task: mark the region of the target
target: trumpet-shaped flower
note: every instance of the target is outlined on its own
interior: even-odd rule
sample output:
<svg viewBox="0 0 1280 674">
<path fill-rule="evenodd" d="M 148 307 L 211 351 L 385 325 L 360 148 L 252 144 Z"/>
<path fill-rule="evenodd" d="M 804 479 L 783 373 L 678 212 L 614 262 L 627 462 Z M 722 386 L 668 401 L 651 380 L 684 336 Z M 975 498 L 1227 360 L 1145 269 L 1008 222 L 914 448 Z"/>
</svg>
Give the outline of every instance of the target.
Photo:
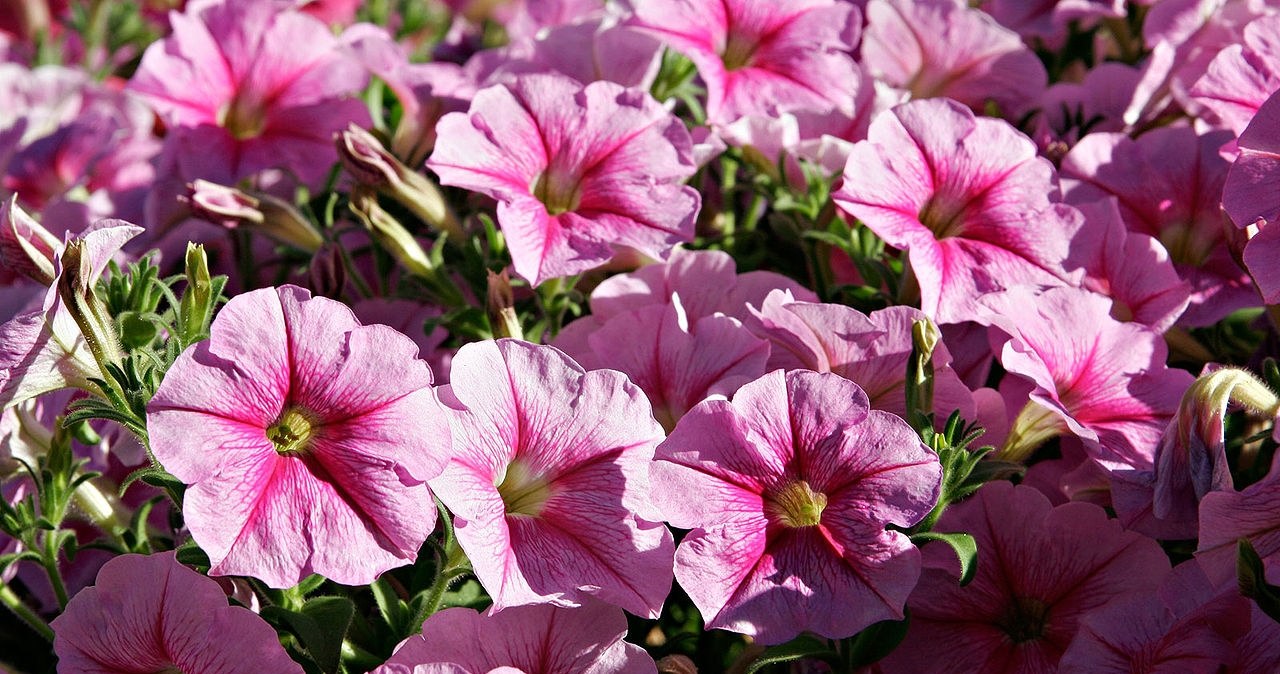
<svg viewBox="0 0 1280 674">
<path fill-rule="evenodd" d="M 651 256 L 666 257 L 674 244 L 692 239 L 694 220 L 700 201 L 697 191 L 681 184 L 695 172 L 690 137 L 683 124 L 646 93 L 603 81 L 582 85 L 564 75 L 532 74 L 518 78 L 510 87 L 499 85 L 477 93 L 468 112 L 447 114 L 437 126 L 438 141 L 427 165 L 439 175 L 441 182 L 488 194 L 498 201 L 497 216 L 511 254 L 515 271 L 535 285 L 546 279 L 585 271 L 612 258 L 616 245 L 629 246 Z"/>
<path fill-rule="evenodd" d="M 540 602 L 573 607 L 595 598 L 643 616 L 656 617 L 671 586 L 673 537 L 661 523 L 650 500 L 648 466 L 664 431 L 654 419 L 644 393 L 619 372 L 604 369 L 586 372 L 563 353 L 551 347 L 505 339 L 464 345 L 451 362 L 451 394 L 462 411 L 453 417 L 453 458 L 431 486 L 453 514 L 457 539 L 497 609 Z"/>
<path fill-rule="evenodd" d="M 909 251 L 911 267 L 919 284 L 923 312 L 941 324 L 969 320 L 975 312 L 975 298 L 982 294 L 1019 285 L 1064 285 L 1069 276 L 1062 266 L 1069 253 L 1072 233 L 1080 228 L 1082 219 L 1076 210 L 1053 204 L 1059 194 L 1052 164 L 1038 156 L 1035 144 L 1004 121 L 975 117 L 971 111 L 950 100 L 920 100 L 898 106 L 872 121 L 868 139 L 855 145 L 845 170 L 843 186 L 832 196 L 838 206 L 859 219 L 892 246 Z"/>
<path fill-rule="evenodd" d="M 912 617 L 905 641 L 884 662 L 885 671 L 976 672 L 1007 673 L 1056 671 L 1058 661 L 1077 633 L 1082 616 L 1128 593 L 1133 596 L 1154 591 L 1170 570 L 1169 560 L 1155 541 L 1122 529 L 1100 506 L 1073 501 L 1053 508 L 1046 497 L 1033 488 L 1001 481 L 987 484 L 974 496 L 946 510 L 935 530 L 968 533 L 975 537 L 981 557 L 974 580 L 963 588 L 957 582 L 957 559 L 951 550 L 933 544 L 924 548 L 925 570 L 908 604 Z"/>
<path fill-rule="evenodd" d="M 302 667 L 290 659 L 270 625 L 246 608 L 228 605 L 227 598 L 216 582 L 178 563 L 173 552 L 145 556 L 133 554 L 113 558 L 100 569 L 95 586 L 77 593 L 68 604 L 64 613 L 51 623 L 55 633 L 54 650 L 59 659 L 59 671 L 106 673 L 167 672 L 217 672 L 221 674 L 248 674 L 269 671 L 284 674 L 303 673 Z"/>
<path fill-rule="evenodd" d="M 171 35 L 149 46 L 129 86 L 156 109 L 170 128 L 166 151 L 185 180 L 203 178 L 227 185 L 269 169 L 283 169 L 308 186 L 319 186 L 337 158 L 332 136 L 352 123 L 368 125 L 367 107 L 355 97 L 368 80 L 364 69 L 341 51 L 339 40 L 322 21 L 278 3 L 253 0 L 218 0 L 190 5 L 185 13 L 170 13 Z"/>
<path fill-rule="evenodd" d="M 994 101 L 1003 113 L 1010 116 L 1018 114 L 1044 90 L 1048 77 L 1041 62 L 1014 32 L 1000 25 L 988 14 L 957 0 L 872 0 L 866 5 L 867 25 L 862 52 L 862 63 L 874 77 L 890 85 L 908 90 L 914 99 L 948 97 L 981 112 L 989 101 Z"/>
<path fill-rule="evenodd" d="M 432 615 L 423 625 L 422 633 L 411 637 L 401 644 L 389 660 L 372 674 L 481 674 L 527 672 L 571 672 L 585 674 L 639 674 L 656 672 L 655 663 L 641 647 L 622 641 L 628 629 L 623 611 L 602 602 L 590 602 L 579 608 L 565 608 L 546 605 L 513 607 L 491 615 L 482 614 L 466 608 L 451 608 Z M 454 665 L 456 670 L 446 669 L 445 665 Z"/>
<path fill-rule="evenodd" d="M 917 581 L 921 555 L 902 532 L 885 529 L 887 524 L 910 528 L 930 511 L 938 497 L 942 472 L 937 458 L 899 416 L 869 408 L 867 397 L 856 384 L 832 374 L 777 370 L 739 389 L 732 400 L 705 400 L 686 415 L 659 449 L 651 471 L 657 501 L 672 525 L 691 530 L 676 552 L 676 577 L 705 618 L 707 626 L 750 634 L 761 643 L 781 643 L 806 630 L 834 639 L 850 636 L 878 620 L 901 619 L 904 601 Z"/>
<path fill-rule="evenodd" d="M 1095 133 L 1087 135 L 1063 158 L 1060 171 L 1065 199 L 1071 204 L 1087 204 L 1113 195 L 1118 201 L 1121 217 L 1129 230 L 1151 236 L 1163 243 L 1181 278 L 1192 286 L 1191 303 L 1178 322 L 1190 326 L 1210 325 L 1236 309 L 1257 304 L 1257 295 L 1246 274 L 1231 255 L 1221 205 L 1228 166 L 1218 150 L 1231 136 L 1223 131 L 1200 134 L 1188 127 L 1161 127 L 1133 139 L 1121 133 Z"/>
<path fill-rule="evenodd" d="M 1280 16 L 1272 14 L 1253 20 L 1244 28 L 1241 42 L 1227 46 L 1215 56 L 1206 73 L 1190 88 L 1189 95 L 1194 101 L 1208 109 L 1217 120 L 1236 135 L 1240 135 L 1263 103 L 1280 88 L 1280 42 L 1275 38 L 1280 32 Z"/>
<path fill-rule="evenodd" d="M 830 83 L 854 81 L 857 73 L 852 53 L 858 42 L 862 15 L 851 3 L 828 0 L 795 0 L 784 3 L 765 0 L 633 0 L 631 24 L 661 39 L 693 60 L 708 89 L 707 113 L 710 123 L 726 124 L 746 115 L 802 110 L 823 111 L 834 109 L 852 111 L 852 93 Z"/>
<path fill-rule="evenodd" d="M 1245 247 L 1243 259 L 1267 305 L 1280 303 L 1280 270 L 1274 262 L 1280 249 L 1280 228 L 1274 224 L 1280 220 L 1280 163 L 1280 144 L 1276 140 L 1280 135 L 1280 94 L 1272 96 L 1263 104 L 1238 140 L 1239 155 L 1228 173 L 1222 198 L 1223 206 L 1238 227 L 1259 226 L 1260 230 Z"/>
<path fill-rule="evenodd" d="M 148 406 L 148 431 L 154 456 L 167 470 L 188 485 L 183 506 L 187 527 L 212 561 L 212 574 L 255 576 L 273 587 L 290 587 L 314 572 L 344 584 L 369 584 L 384 570 L 411 562 L 434 526 L 436 509 L 424 480 L 437 476 L 446 459 L 449 445 L 446 416 L 432 389 L 432 373 L 409 338 L 383 325 L 361 326 L 346 306 L 292 286 L 252 291 L 233 298 L 214 319 L 209 340 L 192 346 L 176 360 Z"/>
<path fill-rule="evenodd" d="M 1037 294 L 1026 287 L 991 295 L 982 300 L 989 312 L 985 319 L 1010 336 L 999 351 L 1002 366 L 1010 373 L 1030 381 L 1034 387 L 1024 408 L 1019 413 L 1004 447 L 1007 456 L 1014 459 L 1024 458 L 1048 437 L 1069 433 L 1081 437 L 1092 458 L 1109 469 L 1151 469 L 1158 439 L 1177 408 L 1182 395 L 1194 378 L 1187 372 L 1165 367 L 1166 347 L 1159 335 L 1140 325 L 1116 321 L 1109 316 L 1110 301 L 1083 289 L 1058 287 Z"/>
</svg>

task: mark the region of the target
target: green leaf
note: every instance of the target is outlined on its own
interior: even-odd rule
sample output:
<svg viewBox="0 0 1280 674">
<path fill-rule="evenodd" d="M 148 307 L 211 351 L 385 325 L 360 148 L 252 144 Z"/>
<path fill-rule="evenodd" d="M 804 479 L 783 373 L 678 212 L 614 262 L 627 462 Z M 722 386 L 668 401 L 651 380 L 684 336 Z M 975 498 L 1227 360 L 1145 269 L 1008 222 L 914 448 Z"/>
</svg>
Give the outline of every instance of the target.
<svg viewBox="0 0 1280 674">
<path fill-rule="evenodd" d="M 197 545 L 193 542 L 189 542 L 176 549 L 176 558 L 179 563 L 189 566 L 205 569 L 210 567 L 211 563 L 206 553 Z"/>
<path fill-rule="evenodd" d="M 392 587 L 386 580 L 380 578 L 370 586 L 380 613 L 387 625 L 399 636 L 404 636 L 405 627 L 410 617 L 410 612 L 407 604 L 401 600 Z"/>
<path fill-rule="evenodd" d="M 901 620 L 893 620 L 877 622 L 847 640 L 852 656 L 852 663 L 855 668 L 866 667 L 884 658 L 900 644 L 906 635 L 909 624 L 909 616 Z"/>
<path fill-rule="evenodd" d="M 1237 545 L 1237 580 L 1240 594 L 1253 600 L 1261 610 L 1274 620 L 1280 621 L 1280 587 L 1268 583 L 1265 578 L 1265 570 L 1262 560 L 1248 539 L 1240 538 Z"/>
<path fill-rule="evenodd" d="M 838 654 L 832 649 L 827 641 L 806 635 L 802 635 L 792 641 L 768 648 L 746 669 L 746 674 L 755 674 L 772 665 L 788 663 L 810 658 L 820 659 L 833 664 L 838 664 Z"/>
<path fill-rule="evenodd" d="M 964 586 L 971 582 L 976 573 L 978 560 L 978 552 L 976 541 L 970 534 L 959 532 L 946 533 L 940 532 L 922 532 L 911 536 L 912 543 L 918 546 L 931 541 L 939 541 L 947 543 L 957 555 L 961 569 L 959 580 L 959 585 Z"/>
<path fill-rule="evenodd" d="M 314 660 L 326 672 L 337 672 L 340 663 L 341 647 L 354 615 L 355 607 L 352 601 L 345 597 L 318 597 L 309 601 L 302 607 L 302 612 L 315 623 L 319 631 L 319 639 L 315 641 L 302 640 L 304 645 Z"/>
</svg>

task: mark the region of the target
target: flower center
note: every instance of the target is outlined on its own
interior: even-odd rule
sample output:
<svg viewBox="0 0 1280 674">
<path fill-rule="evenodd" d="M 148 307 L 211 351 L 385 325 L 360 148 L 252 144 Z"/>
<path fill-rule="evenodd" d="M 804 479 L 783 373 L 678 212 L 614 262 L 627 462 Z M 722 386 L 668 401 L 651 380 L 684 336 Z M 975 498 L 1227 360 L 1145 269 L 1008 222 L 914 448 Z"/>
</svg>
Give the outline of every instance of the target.
<svg viewBox="0 0 1280 674">
<path fill-rule="evenodd" d="M 955 203 L 955 199 L 949 199 L 940 193 L 929 198 L 917 216 L 919 221 L 935 234 L 936 239 L 942 239 L 960 234 L 964 224 L 966 207 L 964 203 Z"/>
<path fill-rule="evenodd" d="M 1040 600 L 1030 597 L 1014 596 L 1010 605 L 1004 615 L 997 624 L 1010 638 L 1015 643 L 1022 643 L 1040 638 L 1044 635 L 1048 622 L 1049 606 Z"/>
<path fill-rule="evenodd" d="M 526 465 L 519 461 L 513 461 L 508 466 L 504 475 L 499 478 L 496 487 L 504 503 L 506 514 L 538 516 L 553 493 L 546 479 L 533 473 Z"/>
<path fill-rule="evenodd" d="M 307 412 L 299 408 L 291 407 L 284 411 L 276 422 L 266 429 L 266 437 L 272 442 L 277 453 L 283 456 L 299 456 L 305 454 L 309 447 L 309 443 L 313 434 L 314 424 Z"/>
<path fill-rule="evenodd" d="M 1160 231 L 1158 238 L 1168 251 L 1172 261 L 1178 264 L 1194 267 L 1202 266 L 1215 249 L 1219 238 L 1206 227 L 1197 226 L 1193 223 L 1180 223 L 1165 228 Z"/>
<path fill-rule="evenodd" d="M 580 183 L 576 176 L 572 175 L 569 171 L 555 167 L 549 167 L 539 175 L 532 187 L 532 194 L 544 204 L 549 215 L 554 216 L 577 209 L 581 200 Z"/>
<path fill-rule="evenodd" d="M 826 494 L 814 491 L 806 481 L 800 480 L 789 483 L 766 498 L 765 509 L 767 514 L 787 527 L 796 528 L 815 526 L 820 523 L 821 515 L 827 504 Z"/>
<path fill-rule="evenodd" d="M 262 106 L 238 94 L 226 105 L 219 112 L 218 121 L 236 140 L 245 140 L 259 136 L 263 131 L 266 123 L 265 112 Z"/>
<path fill-rule="evenodd" d="M 1025 461 L 1037 449 L 1051 439 L 1059 436 L 1068 430 L 1065 420 L 1054 411 L 1034 401 L 1029 401 L 1022 409 L 1014 421 L 999 455 L 1000 459 L 1010 461 Z"/>
<path fill-rule="evenodd" d="M 746 67 L 750 62 L 759 45 L 757 41 L 748 37 L 736 34 L 728 36 L 721 58 L 726 70 L 731 71 Z"/>
</svg>

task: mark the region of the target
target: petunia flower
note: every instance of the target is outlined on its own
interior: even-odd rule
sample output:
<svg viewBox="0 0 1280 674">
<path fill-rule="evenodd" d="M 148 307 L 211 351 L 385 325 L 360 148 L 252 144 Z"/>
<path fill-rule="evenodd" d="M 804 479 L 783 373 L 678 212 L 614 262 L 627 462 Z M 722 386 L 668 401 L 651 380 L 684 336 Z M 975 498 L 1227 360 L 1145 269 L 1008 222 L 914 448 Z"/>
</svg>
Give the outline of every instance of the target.
<svg viewBox="0 0 1280 674">
<path fill-rule="evenodd" d="M 466 608 L 451 608 L 432 615 L 424 624 L 421 634 L 410 637 L 399 645 L 389 660 L 371 674 L 430 674 L 449 672 L 468 674 L 564 672 L 587 674 L 640 674 L 657 672 L 652 658 L 641 647 L 622 641 L 627 631 L 627 622 L 621 610 L 606 603 L 591 601 L 578 608 L 565 608 L 547 605 L 513 607 L 489 616 Z"/>
<path fill-rule="evenodd" d="M 1237 309 L 1257 305 L 1257 297 L 1247 275 L 1231 254 L 1221 201 L 1229 164 L 1219 155 L 1219 148 L 1231 138 L 1226 132 L 1199 133 L 1188 127 L 1160 127 L 1133 139 L 1122 133 L 1094 133 L 1086 136 L 1062 159 L 1060 171 L 1065 201 L 1072 204 L 1088 204 L 1110 196 L 1117 198 L 1122 219 L 1129 230 L 1154 237 L 1166 248 L 1180 277 L 1192 286 L 1191 303 L 1179 320 L 1185 326 L 1210 325 Z"/>
<path fill-rule="evenodd" d="M 283 169 L 299 182 L 315 188 L 322 183 L 337 158 L 331 136 L 351 123 L 368 126 L 367 107 L 356 96 L 368 81 L 364 69 L 341 50 L 339 40 L 322 21 L 278 3 L 253 0 L 220 0 L 191 4 L 184 13 L 170 13 L 171 35 L 149 46 L 128 86 L 156 109 L 170 129 L 166 141 L 166 158 L 174 163 L 183 180 L 201 178 L 228 185 L 270 169 Z"/>
<path fill-rule="evenodd" d="M 843 185 L 832 195 L 838 206 L 858 219 L 890 245 L 908 251 L 911 269 L 919 285 L 922 311 L 940 324 L 970 320 L 975 310 L 974 300 L 982 294 L 1019 285 L 1064 285 L 1074 278 L 1062 266 L 1070 251 L 1071 235 L 1081 227 L 1082 219 L 1077 211 L 1056 203 L 1058 191 L 1053 165 L 1038 156 L 1033 142 L 1002 120 L 975 117 L 971 111 L 950 100 L 923 100 L 906 103 L 878 116 L 871 124 L 868 140 L 855 144 L 844 173 Z"/>
<path fill-rule="evenodd" d="M 1259 230 L 1246 245 L 1243 255 L 1244 262 L 1266 304 L 1280 303 L 1280 272 L 1274 262 L 1280 249 L 1280 228 L 1273 224 L 1280 221 L 1280 159 L 1280 145 L 1276 141 L 1280 124 L 1280 93 L 1271 96 L 1260 108 L 1238 139 L 1239 155 L 1228 172 L 1222 198 L 1223 207 L 1238 227 L 1258 226 Z"/>
<path fill-rule="evenodd" d="M 1056 671 L 1058 661 L 1077 633 L 1081 618 L 1095 609 L 1124 597 L 1153 592 L 1170 570 L 1169 560 L 1155 541 L 1124 530 L 1097 505 L 1075 502 L 1054 507 L 1035 489 L 1002 481 L 986 484 L 971 498 L 946 510 L 935 530 L 968 533 L 974 537 L 981 555 L 974 580 L 963 588 L 956 582 L 957 565 L 954 553 L 937 545 L 924 548 L 925 569 L 908 605 L 912 616 L 905 640 L 882 664 L 885 671 L 986 672 L 994 674 L 1036 671 Z"/>
<path fill-rule="evenodd" d="M 1204 75 L 1191 87 L 1189 94 L 1192 99 L 1210 112 L 1209 116 L 1236 135 L 1240 135 L 1263 103 L 1280 88 L 1280 43 L 1275 39 L 1280 30 L 1280 16 L 1272 14 L 1254 20 L 1244 27 L 1241 42 L 1227 46 L 1216 55 Z"/>
<path fill-rule="evenodd" d="M 1061 48 L 1074 23 L 1081 29 L 1089 29 L 1105 18 L 1121 19 L 1125 17 L 1125 0 L 983 0 L 978 6 L 1003 25 L 1015 31 L 1029 41 L 1036 39 L 1042 40 L 1053 48 Z"/>
<path fill-rule="evenodd" d="M 1004 115 L 1011 117 L 1020 113 L 1042 93 L 1046 85 L 1047 75 L 1041 62 L 1014 32 L 1000 25 L 988 14 L 957 0 L 872 0 L 866 4 L 867 25 L 862 48 L 862 65 L 879 81 L 909 91 L 913 99 L 949 97 L 979 112 L 992 100 Z"/>
<path fill-rule="evenodd" d="M 612 258 L 616 245 L 629 246 L 651 256 L 666 257 L 674 244 L 692 239 L 694 220 L 700 201 L 697 191 L 681 184 L 694 173 L 690 136 L 682 123 L 647 94 L 602 81 L 582 85 L 563 75 L 529 74 L 506 86 L 493 86 L 475 95 L 469 112 L 447 114 L 437 126 L 438 141 L 427 165 L 439 175 L 441 182 L 488 194 L 498 201 L 497 218 L 511 253 L 515 271 L 535 285 L 546 279 L 586 271 Z"/>
<path fill-rule="evenodd" d="M 55 631 L 54 650 L 59 660 L 59 671 L 105 673 L 179 672 L 233 674 L 256 674 L 260 672 L 303 673 L 302 667 L 290 659 L 270 625 L 247 608 L 228 605 L 227 597 L 214 581 L 178 563 L 173 552 L 148 555 L 127 554 L 110 560 L 100 569 L 95 586 L 75 594 L 62 614 L 50 624 Z"/>
<path fill-rule="evenodd" d="M 783 4 L 767 0 L 640 0 L 631 2 L 633 16 L 627 23 L 650 33 L 691 59 L 708 88 L 707 117 L 711 124 L 726 124 L 746 115 L 805 110 L 820 112 L 835 109 L 852 111 L 853 93 L 830 83 L 853 81 L 857 72 L 852 53 L 858 42 L 862 15 L 852 3 L 829 0 L 797 0 Z"/>
<path fill-rule="evenodd" d="M 430 484 L 453 515 L 457 539 L 498 611 L 511 606 L 544 603 L 573 607 L 595 598 L 642 616 L 656 617 L 671 586 L 673 546 L 671 534 L 659 521 L 650 497 L 648 466 L 663 434 L 642 391 L 619 372 L 604 369 L 586 372 L 563 353 L 551 347 L 504 339 L 464 345 L 451 362 L 451 403 L 462 410 L 453 417 L 453 456 L 442 474 Z"/>
<path fill-rule="evenodd" d="M 990 311 L 983 320 L 1001 329 L 1008 336 L 998 351 L 1002 366 L 1019 380 L 1030 382 L 1033 388 L 1017 415 L 1003 451 L 1012 460 L 1023 460 L 1046 439 L 1062 434 L 1074 434 L 1082 439 L 1091 457 L 1108 469 L 1151 469 L 1157 442 L 1193 378 L 1189 373 L 1164 366 L 1167 348 L 1160 336 L 1141 325 L 1116 321 L 1109 316 L 1110 301 L 1084 289 L 1058 287 L 1036 293 L 1026 287 L 983 297 L 982 304 Z"/>
<path fill-rule="evenodd" d="M 938 459 L 900 417 L 869 408 L 866 396 L 856 384 L 833 374 L 775 371 L 740 388 L 731 400 L 710 399 L 690 410 L 659 449 L 651 471 L 657 501 L 671 525 L 691 530 L 676 552 L 676 577 L 710 627 L 745 633 L 764 644 L 782 643 L 807 630 L 832 639 L 850 636 L 877 621 L 903 618 L 903 604 L 918 578 L 921 556 L 904 534 L 885 526 L 910 527 L 925 516 L 938 499 L 941 475 Z"/>
<path fill-rule="evenodd" d="M 907 366 L 913 347 L 913 322 L 926 319 L 920 310 L 903 306 L 885 308 L 867 315 L 844 305 L 791 301 L 784 291 L 774 291 L 765 300 L 756 315 L 759 322 L 757 332 L 769 338 L 773 344 L 770 367 L 835 373 L 858 384 L 868 396 L 872 408 L 906 417 L 906 388 Z M 939 341 L 932 355 L 934 370 L 934 409 L 943 423 L 952 411 L 959 410 L 964 418 L 973 418 L 975 408 L 972 394 L 950 366 L 951 356 L 944 344 Z"/>
<path fill-rule="evenodd" d="M 164 468 L 188 485 L 183 506 L 187 526 L 196 542 L 208 553 L 214 575 L 251 575 L 276 588 L 290 587 L 314 572 L 346 585 L 370 584 L 384 570 L 412 562 L 435 523 L 436 507 L 424 481 L 438 474 L 448 455 L 449 442 L 445 414 L 432 389 L 432 373 L 409 338 L 383 325 L 362 326 L 344 305 L 291 286 L 247 292 L 232 299 L 213 320 L 210 339 L 187 348 L 170 369 L 148 406 L 147 422 L 152 452 Z"/>
</svg>

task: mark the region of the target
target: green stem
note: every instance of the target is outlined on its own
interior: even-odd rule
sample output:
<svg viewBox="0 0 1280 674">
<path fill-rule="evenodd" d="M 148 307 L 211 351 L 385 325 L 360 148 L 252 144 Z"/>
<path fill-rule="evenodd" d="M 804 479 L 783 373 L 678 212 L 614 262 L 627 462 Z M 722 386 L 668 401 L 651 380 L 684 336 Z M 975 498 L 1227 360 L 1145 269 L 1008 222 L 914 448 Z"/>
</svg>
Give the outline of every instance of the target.
<svg viewBox="0 0 1280 674">
<path fill-rule="evenodd" d="M 0 602 L 6 606 L 20 619 L 47 641 L 52 642 L 55 634 L 48 624 L 23 603 L 19 597 L 5 584 L 0 581 Z"/>
<path fill-rule="evenodd" d="M 446 539 L 444 567 L 441 571 L 428 591 L 427 599 L 422 605 L 414 616 L 410 626 L 416 631 L 420 631 L 424 621 L 438 610 L 443 600 L 444 595 L 455 580 L 471 572 L 470 563 L 454 539 L 450 536 Z"/>
<path fill-rule="evenodd" d="M 56 597 L 61 608 L 65 608 L 69 601 L 69 597 L 58 566 L 58 551 L 56 547 L 56 530 L 45 535 L 42 564 L 48 576 Z"/>
</svg>

